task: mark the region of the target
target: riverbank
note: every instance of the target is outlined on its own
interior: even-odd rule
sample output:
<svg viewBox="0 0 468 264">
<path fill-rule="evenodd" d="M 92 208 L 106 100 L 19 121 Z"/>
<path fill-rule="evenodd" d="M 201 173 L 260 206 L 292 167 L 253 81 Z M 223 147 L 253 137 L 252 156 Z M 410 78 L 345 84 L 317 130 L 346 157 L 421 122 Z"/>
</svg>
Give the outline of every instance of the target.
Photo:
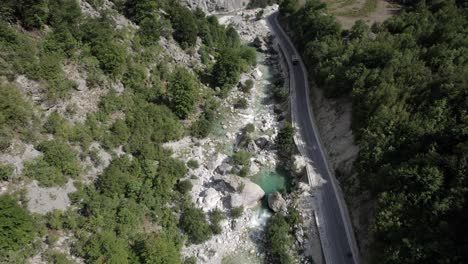
<svg viewBox="0 0 468 264">
<path fill-rule="evenodd" d="M 278 55 L 271 47 L 272 43 L 269 29 L 264 19 L 257 20 L 254 15 L 260 10 L 247 10 L 219 18 L 220 23 L 233 26 L 239 33 L 241 40 L 246 43 L 251 43 L 257 38 L 260 42 L 257 64 L 250 72 L 242 74 L 240 83 L 244 84 L 249 79 L 253 80 L 254 86 L 248 94 L 235 87 L 222 102 L 218 113 L 222 117 L 217 123 L 213 132 L 207 138 L 201 139 L 187 137 L 179 141 L 164 145 L 174 151 L 174 157 L 187 162 L 192 159 L 197 161 L 199 168 L 190 168 L 187 178 L 193 185 L 190 195 L 195 205 L 208 213 L 213 210 L 219 210 L 225 213 L 228 217 L 220 223 L 222 228 L 221 234 L 215 235 L 209 240 L 199 245 L 190 245 L 183 248 L 182 254 L 188 257 L 195 256 L 199 263 L 229 263 L 229 261 L 242 259 L 244 263 L 262 263 L 265 256 L 262 248 L 263 242 L 263 229 L 271 213 L 261 202 L 267 193 L 286 189 L 286 180 L 282 174 L 276 171 L 278 160 L 274 144 L 274 140 L 285 119 L 283 105 L 276 103 L 271 92 L 277 78 L 282 78 Z M 247 177 L 240 177 L 234 174 L 238 169 L 233 161 L 232 154 L 241 149 L 247 150 L 250 156 Z M 240 218 L 229 217 L 230 209 L 241 205 L 245 210 Z M 245 98 L 247 103 L 245 109 L 234 107 L 239 98 Z M 278 7 L 271 7 L 264 12 L 266 16 Z M 255 128 L 246 135 L 245 129 L 248 125 Z"/>
</svg>

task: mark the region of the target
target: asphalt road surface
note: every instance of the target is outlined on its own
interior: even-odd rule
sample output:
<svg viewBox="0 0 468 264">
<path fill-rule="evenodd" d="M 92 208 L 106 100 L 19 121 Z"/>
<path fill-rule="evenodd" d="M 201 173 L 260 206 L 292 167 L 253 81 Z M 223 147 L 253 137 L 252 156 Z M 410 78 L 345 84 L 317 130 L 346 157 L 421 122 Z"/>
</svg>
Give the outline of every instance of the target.
<svg viewBox="0 0 468 264">
<path fill-rule="evenodd" d="M 321 221 L 320 226 L 322 230 L 320 233 L 324 255 L 327 264 L 359 264 L 359 254 L 346 207 L 338 186 L 330 172 L 326 160 L 319 138 L 319 133 L 316 128 L 308 95 L 309 91 L 306 71 L 304 65 L 300 59 L 295 63 L 292 62 L 293 55 L 299 55 L 294 46 L 279 24 L 277 19 L 278 13 L 274 13 L 268 19 L 274 33 L 277 37 L 280 46 L 289 66 L 291 97 L 291 109 L 293 116 L 293 121 L 302 141 L 304 146 L 300 147 L 301 153 L 310 163 L 315 173 L 325 180 L 317 189 L 319 193 L 318 205 L 319 209 L 317 212 Z M 309 175 L 309 179 L 314 176 Z"/>
</svg>

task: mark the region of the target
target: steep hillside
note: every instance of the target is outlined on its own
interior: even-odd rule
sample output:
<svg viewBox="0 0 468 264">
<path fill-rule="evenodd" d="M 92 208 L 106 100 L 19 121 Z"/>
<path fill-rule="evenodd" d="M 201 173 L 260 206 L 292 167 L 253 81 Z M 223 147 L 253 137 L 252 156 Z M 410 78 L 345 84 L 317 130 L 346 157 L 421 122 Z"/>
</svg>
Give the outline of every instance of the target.
<svg viewBox="0 0 468 264">
<path fill-rule="evenodd" d="M 211 132 L 218 113 L 217 106 L 238 82 L 241 73 L 247 71 L 256 61 L 256 51 L 242 44 L 237 33 L 233 28 L 220 25 L 216 17 L 206 15 L 199 10 L 192 11 L 176 1 L 38 0 L 9 1 L 0 2 L 0 223 L 0 263 L 181 263 L 180 250 L 187 239 L 196 245 L 210 238 L 212 224 L 201 209 L 196 209 L 187 193 L 191 186 L 180 181 L 187 173 L 186 160 L 176 160 L 162 144 L 190 135 L 197 139 L 205 137 Z"/>
<path fill-rule="evenodd" d="M 320 0 L 308 0 L 304 6 L 293 0 L 284 0 L 280 8 L 282 17 L 303 56 L 306 66 L 315 83 L 327 97 L 340 104 L 340 109 L 346 109 L 352 101 L 352 130 L 360 151 L 351 171 L 345 162 L 336 166 L 336 173 L 348 194 L 348 202 L 355 208 L 354 213 L 361 224 L 358 235 L 363 257 L 373 263 L 465 263 L 468 259 L 466 251 L 468 232 L 466 227 L 468 178 L 467 163 L 467 84 L 468 60 L 467 55 L 468 29 L 467 7 L 465 1 L 397 1 L 406 6 L 402 13 L 382 23 L 376 23 L 370 26 L 363 21 L 358 21 L 348 30 L 344 30 Z M 346 135 L 342 135 L 339 128 L 329 129 L 333 124 L 328 124 L 322 129 L 327 132 L 335 130 L 336 146 L 327 146 L 335 157 L 343 156 L 334 153 Z M 323 110 L 319 112 L 319 122 L 323 117 L 338 123 L 340 119 L 326 116 L 335 112 Z"/>
</svg>

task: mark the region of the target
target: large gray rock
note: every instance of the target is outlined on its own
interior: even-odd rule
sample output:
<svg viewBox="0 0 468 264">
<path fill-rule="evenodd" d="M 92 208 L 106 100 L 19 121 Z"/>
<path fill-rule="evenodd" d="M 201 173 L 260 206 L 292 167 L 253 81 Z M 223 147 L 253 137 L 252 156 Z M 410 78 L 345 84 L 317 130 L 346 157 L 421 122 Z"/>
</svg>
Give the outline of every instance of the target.
<svg viewBox="0 0 468 264">
<path fill-rule="evenodd" d="M 305 169 L 306 163 L 302 155 L 294 155 L 293 158 L 293 164 L 292 168 L 295 174 L 300 175 L 304 173 Z"/>
<path fill-rule="evenodd" d="M 286 210 L 286 202 L 279 192 L 272 192 L 274 193 L 270 193 L 268 197 L 268 204 L 270 208 L 271 209 L 275 212 L 283 211 Z"/>
<path fill-rule="evenodd" d="M 235 175 L 226 175 L 221 179 L 230 187 L 237 192 L 231 194 L 231 207 L 239 207 L 241 206 L 245 208 L 250 208 L 256 206 L 260 200 L 264 197 L 265 193 L 260 186 L 248 180 Z"/>
<path fill-rule="evenodd" d="M 203 10 L 205 12 L 229 12 L 237 10 L 239 10 L 246 7 L 249 1 L 250 0 L 185 0 L 185 1 L 189 7 L 194 9 L 198 7 L 199 8 Z"/>
<path fill-rule="evenodd" d="M 216 173 L 223 175 L 225 175 L 231 172 L 232 168 L 232 166 L 227 163 L 224 163 L 222 164 L 216 168 Z"/>
<path fill-rule="evenodd" d="M 203 194 L 204 199 L 200 202 L 202 202 L 202 207 L 205 212 L 210 211 L 215 208 L 216 208 L 221 199 L 220 193 L 213 188 L 208 188 Z"/>
<path fill-rule="evenodd" d="M 231 194 L 231 207 L 239 207 L 241 206 L 245 208 L 250 208 L 255 207 L 258 203 L 264 196 L 265 194 L 261 187 L 256 184 L 250 182 L 245 185 L 245 186 L 242 191 L 243 192 Z"/>
</svg>

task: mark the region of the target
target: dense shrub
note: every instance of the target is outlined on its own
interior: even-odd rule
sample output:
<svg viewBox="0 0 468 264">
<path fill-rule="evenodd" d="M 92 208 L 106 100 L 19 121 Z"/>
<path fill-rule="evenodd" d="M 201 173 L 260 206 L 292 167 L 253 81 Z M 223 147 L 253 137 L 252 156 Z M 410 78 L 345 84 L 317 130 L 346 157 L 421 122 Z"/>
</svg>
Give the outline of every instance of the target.
<svg viewBox="0 0 468 264">
<path fill-rule="evenodd" d="M 140 263 L 149 264 L 177 264 L 181 263 L 179 251 L 175 243 L 166 237 L 162 235 L 156 236 L 151 236 L 144 241 L 141 248 L 139 253 Z"/>
<path fill-rule="evenodd" d="M 26 126 L 31 119 L 32 116 L 31 111 L 32 111 L 31 107 L 25 100 L 20 92 L 18 88 L 10 85 L 0 85 L 0 126 L 3 128 L 8 127 L 14 130 L 18 130 Z"/>
<path fill-rule="evenodd" d="M 190 133 L 191 132 L 192 136 L 198 137 L 199 138 L 203 138 L 207 136 L 212 131 L 213 125 L 215 121 L 217 116 L 216 111 L 219 106 L 218 102 L 213 100 L 209 100 L 205 102 L 204 112 L 200 115 L 198 120 L 192 124 Z"/>
<path fill-rule="evenodd" d="M 207 240 L 211 237 L 211 231 L 205 215 L 201 209 L 191 207 L 187 207 L 184 211 L 181 217 L 180 222 L 180 226 L 183 231 L 188 235 L 188 238 L 191 243 L 198 244 L 202 243 Z"/>
<path fill-rule="evenodd" d="M 235 152 L 232 157 L 233 160 L 236 164 L 245 166 L 249 164 L 251 156 L 251 155 L 248 151 L 244 150 L 240 150 L 236 152 Z"/>
<path fill-rule="evenodd" d="M 79 174 L 81 169 L 74 150 L 67 144 L 61 141 L 57 140 L 52 140 L 46 141 L 40 143 L 37 147 L 39 151 L 43 152 L 43 160 L 51 166 L 55 167 L 62 173 L 67 176 L 75 177 Z"/>
<path fill-rule="evenodd" d="M 250 92 L 254 85 L 254 83 L 252 79 L 247 79 L 249 80 L 246 80 L 244 84 L 240 86 L 241 91 L 245 93 L 250 93 Z"/>
<path fill-rule="evenodd" d="M 353 103 L 352 128 L 360 150 L 355 167 L 360 184 L 351 188 L 369 191 L 372 201 L 376 203 L 375 215 L 369 217 L 372 224 L 371 263 L 463 263 L 468 261 L 463 238 L 468 236 L 466 225 L 468 204 L 465 198 L 467 194 L 466 135 L 467 83 L 466 15 L 467 7 L 460 1 L 399 1 L 410 5 L 400 14 L 371 27 L 360 21 L 349 30 L 343 31 L 333 16 L 328 15 L 325 6 L 318 1 L 309 1 L 302 7 L 295 1 L 283 1 L 281 5 L 282 18 L 286 20 L 310 74 L 329 97 L 349 97 Z"/>
<path fill-rule="evenodd" d="M 109 263 L 128 263 L 130 254 L 127 242 L 112 232 L 100 232 L 102 233 L 93 234 L 89 239 L 83 246 L 82 251 L 77 251 L 78 255 L 94 263 L 104 259 Z"/>
<path fill-rule="evenodd" d="M 265 233 L 266 239 L 266 247 L 268 251 L 267 259 L 273 263 L 286 264 L 293 263 L 292 259 L 288 251 L 293 247 L 293 241 L 289 233 L 289 226 L 287 222 L 285 217 L 280 214 L 276 214 L 270 218 L 267 225 Z"/>
<path fill-rule="evenodd" d="M 50 114 L 45 123 L 44 126 L 45 131 L 48 133 L 54 134 L 55 136 L 60 137 L 64 139 L 68 139 L 71 137 L 72 129 L 70 125 L 62 118 L 60 116 L 57 112 L 54 112 Z"/>
<path fill-rule="evenodd" d="M 120 75 L 124 68 L 126 60 L 126 52 L 125 47 L 113 41 L 101 41 L 96 44 L 92 49 L 92 53 L 100 61 L 100 66 L 104 72 L 109 74 L 116 75 Z"/>
<path fill-rule="evenodd" d="M 220 222 L 226 218 L 225 214 L 221 211 L 218 209 L 214 209 L 216 210 L 211 211 L 209 216 L 211 224 L 210 227 L 214 235 L 215 234 L 221 234 L 222 232 L 222 228 L 220 224 Z"/>
<path fill-rule="evenodd" d="M 289 158 L 293 152 L 295 147 L 294 142 L 294 135 L 295 131 L 291 124 L 292 123 L 285 123 L 285 125 L 279 131 L 275 141 L 278 152 L 281 156 L 285 158 Z"/>
<path fill-rule="evenodd" d="M 0 163 L 0 181 L 5 181 L 9 180 L 12 176 L 13 175 L 14 167 L 10 164 L 4 164 Z"/>
<path fill-rule="evenodd" d="M 246 98 L 242 97 L 240 98 L 239 98 L 235 101 L 234 106 L 235 108 L 246 109 L 247 109 L 248 105 L 248 102 Z"/>
<path fill-rule="evenodd" d="M 173 111 L 179 118 L 183 119 L 187 118 L 189 114 L 193 111 L 195 107 L 195 103 L 199 88 L 197 79 L 189 72 L 184 68 L 180 67 L 175 69 L 175 70 L 171 77 L 168 89 L 168 95 L 170 103 L 170 106 Z"/>
<path fill-rule="evenodd" d="M 190 159 L 187 163 L 187 165 L 189 168 L 196 169 L 200 166 L 199 165 L 198 161 L 194 159 Z"/>
<path fill-rule="evenodd" d="M 33 228 L 33 219 L 25 209 L 19 206 L 17 200 L 9 195 L 0 195 L 0 257 L 6 252 L 10 250 L 16 250 L 26 246 L 31 243 L 34 237 Z"/>
<path fill-rule="evenodd" d="M 173 26 L 174 31 L 173 36 L 176 41 L 178 41 L 182 48 L 194 47 L 198 34 L 198 27 L 194 16 L 188 8 L 184 7 L 179 4 L 174 4 L 173 8 L 171 8 L 171 22 Z"/>
<path fill-rule="evenodd" d="M 241 205 L 240 207 L 233 207 L 230 212 L 231 217 L 234 218 L 238 218 L 242 216 L 244 209 Z"/>
<path fill-rule="evenodd" d="M 48 250 L 43 254 L 42 259 L 48 263 L 55 264 L 71 264 L 75 263 L 73 261 L 69 259 L 69 257 L 65 254 L 56 250 Z"/>
<path fill-rule="evenodd" d="M 69 180 L 59 169 L 45 161 L 45 160 L 41 158 L 37 158 L 37 159 L 25 164 L 25 169 L 24 173 L 27 177 L 38 180 L 40 186 L 48 187 L 57 186 L 62 186 Z"/>
<path fill-rule="evenodd" d="M 255 131 L 255 127 L 254 124 L 250 123 L 248 124 L 244 127 L 243 132 L 247 134 L 253 133 Z"/>
<path fill-rule="evenodd" d="M 236 84 L 239 78 L 241 69 L 241 62 L 240 58 L 234 49 L 230 49 L 226 48 L 220 54 L 216 62 L 213 67 L 213 73 L 212 73 L 214 80 L 214 85 L 221 88 L 225 95 L 229 91 L 234 84 Z"/>
<path fill-rule="evenodd" d="M 139 35 L 141 40 L 142 44 L 147 46 L 157 44 L 160 37 L 161 29 L 162 26 L 160 20 L 158 19 L 154 16 L 150 16 L 143 19 L 140 23 L 140 28 L 138 32 Z"/>
<path fill-rule="evenodd" d="M 191 191 L 193 187 L 193 185 L 190 180 L 182 180 L 184 181 L 180 181 L 177 185 L 177 189 L 180 193 L 185 194 Z"/>
<path fill-rule="evenodd" d="M 126 122 L 128 127 L 132 132 L 130 136 L 128 146 L 129 150 L 135 153 L 142 150 L 144 146 L 153 143 L 160 143 L 178 139 L 183 135 L 184 131 L 182 126 L 177 119 L 177 117 L 166 107 L 142 102 L 138 102 L 132 110 L 131 108 L 127 114 Z"/>
</svg>

